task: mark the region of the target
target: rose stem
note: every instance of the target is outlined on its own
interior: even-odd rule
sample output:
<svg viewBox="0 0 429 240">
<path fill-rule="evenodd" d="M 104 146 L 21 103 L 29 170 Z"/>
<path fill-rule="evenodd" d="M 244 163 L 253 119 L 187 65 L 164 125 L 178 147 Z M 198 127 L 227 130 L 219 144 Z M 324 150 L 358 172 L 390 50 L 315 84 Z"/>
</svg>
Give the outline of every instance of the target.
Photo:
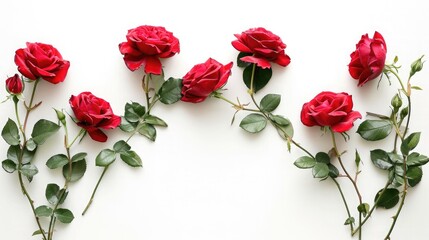
<svg viewBox="0 0 429 240">
<path fill-rule="evenodd" d="M 333 146 L 336 156 L 339 162 L 342 169 L 346 175 L 347 177 L 351 182 L 354 187 L 355 190 L 358 197 L 359 203 L 360 206 L 362 203 L 362 197 L 358 188 L 357 183 L 351 176 L 346 169 L 342 161 L 341 156 L 338 150 L 336 142 L 335 137 L 334 131 L 330 128 L 329 130 L 330 130 Z M 359 211 L 359 226 L 361 225 L 362 221 L 362 213 L 363 212 Z M 361 239 L 361 230 L 359 230 L 359 239 Z"/>
<path fill-rule="evenodd" d="M 39 218 L 36 213 L 35 209 L 34 202 L 31 197 L 26 188 L 23 181 L 22 174 L 19 170 L 21 169 L 22 165 L 22 161 L 24 150 L 26 146 L 27 141 L 25 132 L 26 126 L 26 125 L 30 112 L 34 109 L 32 105 L 36 90 L 37 84 L 39 80 L 37 79 L 34 84 L 33 89 L 30 100 L 30 104 L 26 109 L 26 113 L 24 123 L 24 125 L 21 125 L 21 124 L 18 111 L 18 101 L 14 100 L 16 117 L 22 134 L 24 139 L 24 143 L 22 147 L 22 150 L 19 156 L 18 161 L 18 174 L 19 182 L 21 189 L 23 193 L 26 197 L 31 207 L 32 211 L 40 232 L 43 238 L 43 240 L 47 240 L 47 238 L 43 229 L 40 222 Z"/>
</svg>

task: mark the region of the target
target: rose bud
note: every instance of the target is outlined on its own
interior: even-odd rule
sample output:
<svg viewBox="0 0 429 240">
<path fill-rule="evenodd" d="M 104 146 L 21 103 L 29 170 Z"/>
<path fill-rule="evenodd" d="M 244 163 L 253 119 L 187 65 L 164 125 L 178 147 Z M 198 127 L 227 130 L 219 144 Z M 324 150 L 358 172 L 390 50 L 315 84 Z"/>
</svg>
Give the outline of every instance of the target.
<svg viewBox="0 0 429 240">
<path fill-rule="evenodd" d="M 6 89 L 9 94 L 18 95 L 22 93 L 24 89 L 24 83 L 17 73 L 15 75 L 6 79 Z"/>
</svg>

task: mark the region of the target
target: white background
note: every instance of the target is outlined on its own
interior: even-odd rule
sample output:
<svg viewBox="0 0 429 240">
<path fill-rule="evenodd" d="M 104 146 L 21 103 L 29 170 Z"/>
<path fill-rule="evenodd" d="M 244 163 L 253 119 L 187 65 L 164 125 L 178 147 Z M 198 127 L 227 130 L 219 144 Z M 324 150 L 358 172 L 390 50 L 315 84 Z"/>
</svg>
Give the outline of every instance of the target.
<svg viewBox="0 0 429 240">
<path fill-rule="evenodd" d="M 115 1 L 32 1 L 17 0 L 0 2 L 0 31 L 2 35 L 0 47 L 0 78 L 5 79 L 17 72 L 13 59 L 15 50 L 25 47 L 25 41 L 53 44 L 71 64 L 66 81 L 57 85 L 41 82 L 35 99 L 44 103 L 31 117 L 30 124 L 41 118 L 56 120 L 52 107 L 71 112 L 68 103 L 69 96 L 87 90 L 109 101 L 115 113 L 121 116 L 125 102 L 134 101 L 144 103 L 144 94 L 140 87 L 143 70 L 132 73 L 126 68 L 117 45 L 124 40 L 128 29 L 147 24 L 167 27 L 180 40 L 181 53 L 163 62 L 166 76 L 182 77 L 192 66 L 211 57 L 225 64 L 234 60 L 234 65 L 225 96 L 231 99 L 239 97 L 242 102 L 249 102 L 241 76 L 242 70 L 235 66 L 237 52 L 231 45 L 234 35 L 252 27 L 265 27 L 281 37 L 288 46 L 286 50 L 293 62 L 286 68 L 273 66 L 273 80 L 257 95 L 259 99 L 267 93 L 282 94 L 282 102 L 276 113 L 289 117 L 295 127 L 295 139 L 313 152 L 330 150 L 329 136 L 322 136 L 318 127 L 308 128 L 300 124 L 299 115 L 302 105 L 321 91 L 347 92 L 353 95 L 356 109 L 364 115 L 366 111 L 388 114 L 390 100 L 398 87 L 397 82 L 382 81 L 378 90 L 376 80 L 357 89 L 357 81 L 350 79 L 347 68 L 351 54 L 362 34 L 380 31 L 387 42 L 387 61 L 391 62 L 397 54 L 403 67 L 400 74 L 406 79 L 410 63 L 423 54 L 429 54 L 429 34 L 427 8 L 422 1 L 270 1 Z M 168 129 L 160 129 L 155 144 L 142 137 L 132 138 L 131 145 L 143 158 L 144 168 L 132 169 L 119 161 L 110 168 L 89 211 L 84 217 L 80 215 L 102 170 L 94 165 L 94 158 L 100 150 L 127 136 L 118 130 L 107 131 L 110 140 L 104 144 L 94 142 L 89 138 L 72 148 L 72 152 L 88 151 L 88 170 L 83 179 L 72 185 L 65 206 L 71 209 L 77 218 L 68 226 L 57 224 L 56 239 L 66 240 L 73 239 L 220 240 L 349 239 L 349 228 L 343 225 L 347 215 L 333 181 L 320 181 L 312 178 L 311 171 L 297 169 L 292 162 L 303 153 L 294 147 L 289 154 L 285 144 L 271 127 L 256 135 L 249 134 L 238 128 L 238 121 L 231 127 L 230 122 L 234 110 L 224 102 L 212 98 L 200 104 L 178 103 L 169 106 L 157 105 L 152 112 L 169 123 Z M 28 203 L 20 191 L 16 174 L 8 174 L 2 170 L 0 174 L 0 239 L 39 239 L 30 235 L 37 228 Z M 429 232 L 427 225 L 429 194 L 429 182 L 425 175 L 422 182 L 410 192 L 391 239 L 427 239 Z M 349 152 L 343 157 L 353 173 L 354 148 L 360 150 L 364 165 L 358 182 L 366 202 L 372 204 L 375 193 L 383 187 L 386 176 L 369 162 L 368 151 L 375 148 L 391 149 L 393 141 L 367 143 L 354 133 L 361 120 L 349 132 L 352 140 L 346 143 L 340 140 L 340 148 Z M 45 162 L 51 155 L 63 152 L 62 134 L 58 134 L 39 150 L 35 162 L 40 171 L 28 188 L 37 205 L 46 204 L 44 190 L 47 183 L 63 184 L 60 172 L 47 169 Z M 427 98 L 429 70 L 424 68 L 412 81 L 424 88 L 424 92 L 415 92 L 411 131 L 423 131 L 418 150 L 427 155 L 429 137 Z M 364 240 L 383 239 L 390 225 L 394 210 L 379 209 L 364 227 Z M 0 104 L 0 127 L 13 115 L 12 102 Z M 347 179 L 340 179 L 355 215 L 356 197 Z M 0 146 L 1 157 L 6 158 L 7 144 L 2 140 Z M 72 135 L 80 129 L 70 123 Z M 2 89 L 0 96 L 3 100 L 7 93 Z M 244 117 L 245 113 L 238 113 L 237 121 Z"/>
</svg>

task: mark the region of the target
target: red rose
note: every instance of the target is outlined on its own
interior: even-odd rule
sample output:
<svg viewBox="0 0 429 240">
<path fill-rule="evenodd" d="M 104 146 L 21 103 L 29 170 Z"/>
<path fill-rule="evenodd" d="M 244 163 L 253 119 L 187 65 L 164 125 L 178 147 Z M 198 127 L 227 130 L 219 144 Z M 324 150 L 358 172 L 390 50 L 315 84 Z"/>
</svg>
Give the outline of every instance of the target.
<svg viewBox="0 0 429 240">
<path fill-rule="evenodd" d="M 163 27 L 151 26 L 145 25 L 129 30 L 127 36 L 126 34 L 127 42 L 119 43 L 119 50 L 124 56 L 123 58 L 127 67 L 132 71 L 139 69 L 143 65 L 145 65 L 145 71 L 147 74 L 151 73 L 159 75 L 162 73 L 162 66 L 159 58 L 168 58 L 180 52 L 179 40 L 170 32 Z"/>
<path fill-rule="evenodd" d="M 64 60 L 58 50 L 51 45 L 40 43 L 30 43 L 26 42 L 27 48 L 24 48 L 16 50 L 14 59 L 15 63 L 18 67 L 18 71 L 27 78 L 31 80 L 36 80 L 37 78 L 41 78 L 51 83 L 56 84 L 60 82 L 63 82 L 67 74 L 70 65 L 69 61 Z"/>
<path fill-rule="evenodd" d="M 363 35 L 360 40 L 356 45 L 356 50 L 350 55 L 351 59 L 349 66 L 349 72 L 352 77 L 353 78 L 359 81 L 357 86 L 363 86 L 367 82 L 374 79 L 382 73 L 384 68 L 386 56 L 387 49 L 386 48 L 386 44 L 383 37 L 379 32 L 375 32 L 372 39 L 368 37 L 368 34 Z"/>
<path fill-rule="evenodd" d="M 103 142 L 107 141 L 107 136 L 98 128 L 107 129 L 113 129 L 119 126 L 121 122 L 121 118 L 114 114 L 109 103 L 103 99 L 99 98 L 95 96 L 90 92 L 83 92 L 76 96 L 72 95 L 69 101 L 71 107 L 77 120 L 77 125 L 81 127 L 86 130 L 91 138 L 96 141 Z"/>
<path fill-rule="evenodd" d="M 304 104 L 301 113 L 301 120 L 304 125 L 309 126 L 313 126 L 330 127 L 333 131 L 338 132 L 343 132 L 347 131 L 353 127 L 353 122 L 357 119 L 362 117 L 360 113 L 352 110 L 353 106 L 352 96 L 345 93 L 321 92 L 313 99 L 309 102 Z"/>
<path fill-rule="evenodd" d="M 284 53 L 286 46 L 282 41 L 280 37 L 265 29 L 261 27 L 258 28 L 253 28 L 243 32 L 240 34 L 233 34 L 238 39 L 234 41 L 233 40 L 232 44 L 234 48 L 241 52 L 253 54 L 250 56 L 246 56 L 241 58 L 240 60 L 245 62 L 254 63 L 258 66 L 262 68 L 271 68 L 270 62 L 274 62 L 282 66 L 287 66 L 290 62 L 290 57 Z"/>
<path fill-rule="evenodd" d="M 197 103 L 203 101 L 213 92 L 220 88 L 226 84 L 227 80 L 231 74 L 231 69 L 233 64 L 231 61 L 228 65 L 223 65 L 215 60 L 210 58 L 204 63 L 198 64 L 193 67 L 183 78 L 182 96 L 181 100 L 187 102 Z"/>
<path fill-rule="evenodd" d="M 6 79 L 6 89 L 9 94 L 17 95 L 22 93 L 24 89 L 24 83 L 17 73 L 15 75 Z"/>
</svg>

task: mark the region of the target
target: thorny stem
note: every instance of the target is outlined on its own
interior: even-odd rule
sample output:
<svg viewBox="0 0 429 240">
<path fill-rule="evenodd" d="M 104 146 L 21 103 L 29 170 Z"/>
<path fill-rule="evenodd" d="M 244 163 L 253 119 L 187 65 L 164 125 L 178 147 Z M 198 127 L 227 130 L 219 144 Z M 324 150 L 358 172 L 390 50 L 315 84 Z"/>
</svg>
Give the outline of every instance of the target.
<svg viewBox="0 0 429 240">
<path fill-rule="evenodd" d="M 342 169 L 352 184 L 355 190 L 358 197 L 359 203 L 360 206 L 362 203 L 362 197 L 359 190 L 357 185 L 357 181 L 351 177 L 351 176 L 346 169 L 342 161 L 341 156 L 341 155 L 338 150 L 335 138 L 335 135 L 332 129 L 330 129 L 331 136 L 334 150 L 337 158 L 339 162 Z M 362 212 L 359 211 L 359 226 L 363 225 L 362 224 Z M 359 229 L 359 239 L 361 239 L 361 232 Z"/>
<path fill-rule="evenodd" d="M 343 202 L 345 206 L 348 217 L 348 219 L 351 219 L 351 214 L 346 200 L 344 194 L 340 185 L 336 179 L 334 178 L 330 178 L 333 180 L 337 187 L 339 191 Z M 350 229 L 353 237 L 354 228 L 353 230 L 353 223 L 349 223 L 350 227 Z"/>
<path fill-rule="evenodd" d="M 41 225 L 39 218 L 36 213 L 35 209 L 34 202 L 31 197 L 24 184 L 22 174 L 21 172 L 24 149 L 26 148 L 27 140 L 25 132 L 27 121 L 30 113 L 34 108 L 32 105 L 38 81 L 39 80 L 36 80 L 30 100 L 30 105 L 26 109 L 26 113 L 24 123 L 24 125 L 21 124 L 18 109 L 18 101 L 14 100 L 16 117 L 19 125 L 19 128 L 21 132 L 23 137 L 23 141 L 22 150 L 18 158 L 18 177 L 21 190 L 26 197 L 29 203 L 40 232 L 42 236 L 43 240 L 48 240 L 44 230 Z"/>
<path fill-rule="evenodd" d="M 68 162 L 68 177 L 66 177 L 64 185 L 62 189 L 61 188 L 61 193 L 59 197 L 58 195 L 58 200 L 53 209 L 54 213 L 58 208 L 61 203 L 62 199 L 64 198 L 67 193 L 68 186 L 71 180 L 72 172 L 72 158 L 70 153 L 70 149 L 71 147 L 74 143 L 81 135 L 85 133 L 85 129 L 81 129 L 74 139 L 73 139 L 71 143 L 69 143 L 68 136 L 68 130 L 66 125 L 63 125 L 65 130 L 64 145 L 66 149 L 66 151 Z M 57 219 L 53 213 L 51 216 L 49 227 L 48 230 L 48 240 L 52 240 L 53 238 L 54 229 L 55 225 Z"/>
<path fill-rule="evenodd" d="M 32 106 L 36 90 L 38 84 L 40 80 L 38 79 L 36 79 L 34 84 L 30 100 L 29 105 L 26 107 L 27 109 L 24 121 L 23 129 L 25 130 L 26 128 L 27 123 L 30 112 L 37 106 L 39 105 L 37 104 L 34 106 Z"/>
</svg>

